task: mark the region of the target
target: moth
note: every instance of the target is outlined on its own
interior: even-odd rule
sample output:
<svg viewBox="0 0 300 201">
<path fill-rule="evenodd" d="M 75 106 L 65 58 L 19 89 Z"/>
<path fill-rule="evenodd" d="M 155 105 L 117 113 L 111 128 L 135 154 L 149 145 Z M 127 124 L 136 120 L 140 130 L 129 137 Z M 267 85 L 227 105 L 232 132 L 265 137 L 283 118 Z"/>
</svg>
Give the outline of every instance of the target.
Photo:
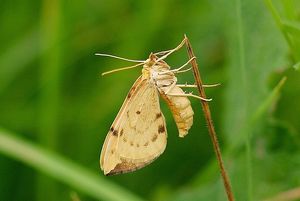
<svg viewBox="0 0 300 201">
<path fill-rule="evenodd" d="M 106 74 L 122 70 L 143 66 L 142 70 L 142 74 L 135 82 L 128 93 L 126 98 L 122 106 L 110 128 L 103 145 L 100 157 L 100 166 L 105 175 L 110 175 L 131 172 L 141 168 L 151 163 L 164 152 L 167 142 L 167 130 L 164 116 L 160 108 L 159 95 L 165 100 L 171 111 L 177 126 L 180 138 L 186 136 L 193 123 L 193 117 L 194 113 L 188 97 L 198 98 L 205 101 L 209 101 L 212 99 L 205 99 L 190 93 L 186 93 L 181 89 L 184 87 L 196 87 L 195 85 L 181 84 L 177 84 L 176 74 L 186 72 L 191 69 L 184 69 L 194 58 L 192 58 L 179 68 L 173 69 L 164 61 L 169 55 L 178 50 L 185 44 L 185 38 L 176 48 L 169 50 L 150 54 L 148 59 L 144 61 L 127 59 L 111 55 L 103 54 L 95 54 L 102 56 L 107 56 L 128 61 L 137 62 L 135 65 L 102 73 Z"/>
</svg>

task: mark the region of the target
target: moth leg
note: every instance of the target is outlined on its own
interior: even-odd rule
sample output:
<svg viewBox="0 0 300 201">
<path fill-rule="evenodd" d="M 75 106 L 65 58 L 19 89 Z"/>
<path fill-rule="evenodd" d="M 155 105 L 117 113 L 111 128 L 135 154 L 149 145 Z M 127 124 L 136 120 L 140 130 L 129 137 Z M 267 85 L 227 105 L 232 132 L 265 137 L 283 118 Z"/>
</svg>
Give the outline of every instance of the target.
<svg viewBox="0 0 300 201">
<path fill-rule="evenodd" d="M 184 84 L 177 84 L 176 86 L 183 88 L 197 88 L 197 85 L 194 84 L 192 85 L 186 83 Z M 220 83 L 216 83 L 218 84 L 212 84 L 202 85 L 202 87 L 206 88 L 215 87 L 220 85 Z"/>
<path fill-rule="evenodd" d="M 202 86 L 206 88 L 214 87 L 222 85 L 219 83 L 215 83 L 217 84 L 203 84 Z"/>
<path fill-rule="evenodd" d="M 162 51 L 155 53 L 153 54 L 157 56 L 162 56 L 166 54 L 172 50 L 164 50 L 166 51 Z"/>
<path fill-rule="evenodd" d="M 192 69 L 193 68 L 186 69 L 188 70 L 182 70 L 181 72 L 181 68 L 182 69 L 188 65 L 192 60 L 196 59 L 196 57 L 193 57 L 190 59 L 184 64 L 180 67 L 175 69 L 169 70 L 175 73 L 184 72 L 185 72 Z"/>
<path fill-rule="evenodd" d="M 183 70 L 179 71 L 175 71 L 174 74 L 182 73 L 190 71 L 192 68 L 191 66 L 190 68 Z"/>
<path fill-rule="evenodd" d="M 168 95 L 172 88 L 173 89 L 176 85 L 176 81 L 174 81 L 165 92 L 166 95 Z"/>
<path fill-rule="evenodd" d="M 169 96 L 182 97 L 191 97 L 195 98 L 208 102 L 212 100 L 213 99 L 208 99 L 195 95 L 191 93 L 182 93 L 184 94 L 180 93 L 176 94 L 177 93 L 172 94 L 168 93 L 169 94 L 165 94 Z"/>
<path fill-rule="evenodd" d="M 188 71 L 192 69 L 192 67 L 189 68 L 184 70 L 180 70 L 182 69 L 188 65 L 192 60 L 196 58 L 197 57 L 193 57 L 190 59 L 184 64 L 180 67 L 175 69 L 169 70 L 162 72 L 157 73 L 160 75 L 165 74 L 167 74 L 171 72 L 176 73 L 183 73 Z"/>
<path fill-rule="evenodd" d="M 186 44 L 186 40 L 188 39 L 184 38 L 180 44 L 176 47 L 173 49 L 165 51 L 162 52 L 167 54 L 164 54 L 163 56 L 156 60 L 156 63 L 162 60 L 163 60 L 168 57 L 168 56 L 181 48 Z"/>
<path fill-rule="evenodd" d="M 177 84 L 176 86 L 180 87 L 181 88 L 197 88 L 197 85 L 191 85 L 186 83 L 184 84 Z"/>
<path fill-rule="evenodd" d="M 191 70 L 193 68 L 191 67 L 189 68 L 184 70 L 178 71 L 176 71 L 170 70 L 157 73 L 160 75 L 167 74 L 171 72 L 173 72 L 175 74 L 179 73 L 183 73 Z"/>
</svg>

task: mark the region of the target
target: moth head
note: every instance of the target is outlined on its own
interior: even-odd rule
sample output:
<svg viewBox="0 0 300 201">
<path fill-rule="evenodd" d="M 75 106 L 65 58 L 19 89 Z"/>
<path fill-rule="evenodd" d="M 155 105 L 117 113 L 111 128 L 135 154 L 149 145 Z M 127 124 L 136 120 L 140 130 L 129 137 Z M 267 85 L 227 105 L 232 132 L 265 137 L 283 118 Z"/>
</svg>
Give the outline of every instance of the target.
<svg viewBox="0 0 300 201">
<path fill-rule="evenodd" d="M 162 68 L 166 69 L 164 68 L 170 69 L 169 65 L 159 57 L 156 54 L 150 53 L 149 58 L 145 61 L 144 68 L 150 68 L 160 70 Z"/>
<path fill-rule="evenodd" d="M 144 66 L 149 68 L 156 64 L 158 57 L 154 54 L 151 52 L 148 59 L 146 60 Z"/>
</svg>

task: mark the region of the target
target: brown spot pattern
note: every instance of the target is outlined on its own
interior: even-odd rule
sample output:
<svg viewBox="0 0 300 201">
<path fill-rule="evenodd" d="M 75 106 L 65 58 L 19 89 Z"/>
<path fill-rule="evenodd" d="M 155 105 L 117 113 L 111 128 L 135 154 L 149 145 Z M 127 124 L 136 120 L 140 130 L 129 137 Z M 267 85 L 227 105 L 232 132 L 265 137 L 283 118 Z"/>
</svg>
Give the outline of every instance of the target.
<svg viewBox="0 0 300 201">
<path fill-rule="evenodd" d="M 155 142 L 157 140 L 158 136 L 157 134 L 154 134 L 151 140 L 153 141 L 151 142 Z"/>
<path fill-rule="evenodd" d="M 114 130 L 113 126 L 112 128 L 111 126 L 110 131 L 113 132 Z"/>
<path fill-rule="evenodd" d="M 120 136 L 122 136 L 124 131 L 125 130 L 121 129 L 120 134 Z"/>
<path fill-rule="evenodd" d="M 158 133 L 164 133 L 165 131 L 165 127 L 163 125 L 159 125 L 158 129 Z"/>
<path fill-rule="evenodd" d="M 132 147 L 134 145 L 133 141 L 131 141 L 130 144 Z"/>
<path fill-rule="evenodd" d="M 161 113 L 157 113 L 156 116 L 156 120 L 160 118 L 162 115 Z"/>
<path fill-rule="evenodd" d="M 132 87 L 127 96 L 127 98 L 130 98 L 131 97 L 133 92 L 135 91 L 136 87 Z"/>
<path fill-rule="evenodd" d="M 149 144 L 149 142 L 147 142 L 143 145 L 146 146 L 150 145 Z"/>
<path fill-rule="evenodd" d="M 136 114 L 140 114 L 142 112 L 140 111 L 136 111 Z"/>
<path fill-rule="evenodd" d="M 118 134 L 118 132 L 119 131 L 115 130 L 111 133 L 115 136 L 119 135 Z"/>
</svg>

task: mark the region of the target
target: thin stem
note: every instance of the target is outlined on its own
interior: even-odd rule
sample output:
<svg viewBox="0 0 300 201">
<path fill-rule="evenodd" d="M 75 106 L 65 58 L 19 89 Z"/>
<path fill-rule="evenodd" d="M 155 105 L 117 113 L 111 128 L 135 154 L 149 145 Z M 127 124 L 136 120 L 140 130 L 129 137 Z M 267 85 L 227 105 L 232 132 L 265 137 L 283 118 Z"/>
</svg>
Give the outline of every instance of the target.
<svg viewBox="0 0 300 201">
<path fill-rule="evenodd" d="M 234 201 L 234 197 L 230 183 L 230 180 L 225 169 L 217 137 L 212 120 L 212 119 L 209 106 L 207 101 L 201 101 L 202 109 L 203 107 L 204 114 L 208 127 L 209 132 L 213 145 L 214 150 L 217 158 L 218 164 L 220 168 L 221 174 L 223 181 L 224 186 L 227 194 L 228 201 Z M 192 64 L 193 68 L 193 72 L 197 86 L 199 93 L 201 97 L 206 98 L 206 96 L 202 83 L 198 66 L 196 60 L 192 60 L 191 64 Z M 192 49 L 191 45 L 188 39 L 185 34 L 185 39 L 189 58 L 193 58 L 195 56 Z"/>
</svg>

